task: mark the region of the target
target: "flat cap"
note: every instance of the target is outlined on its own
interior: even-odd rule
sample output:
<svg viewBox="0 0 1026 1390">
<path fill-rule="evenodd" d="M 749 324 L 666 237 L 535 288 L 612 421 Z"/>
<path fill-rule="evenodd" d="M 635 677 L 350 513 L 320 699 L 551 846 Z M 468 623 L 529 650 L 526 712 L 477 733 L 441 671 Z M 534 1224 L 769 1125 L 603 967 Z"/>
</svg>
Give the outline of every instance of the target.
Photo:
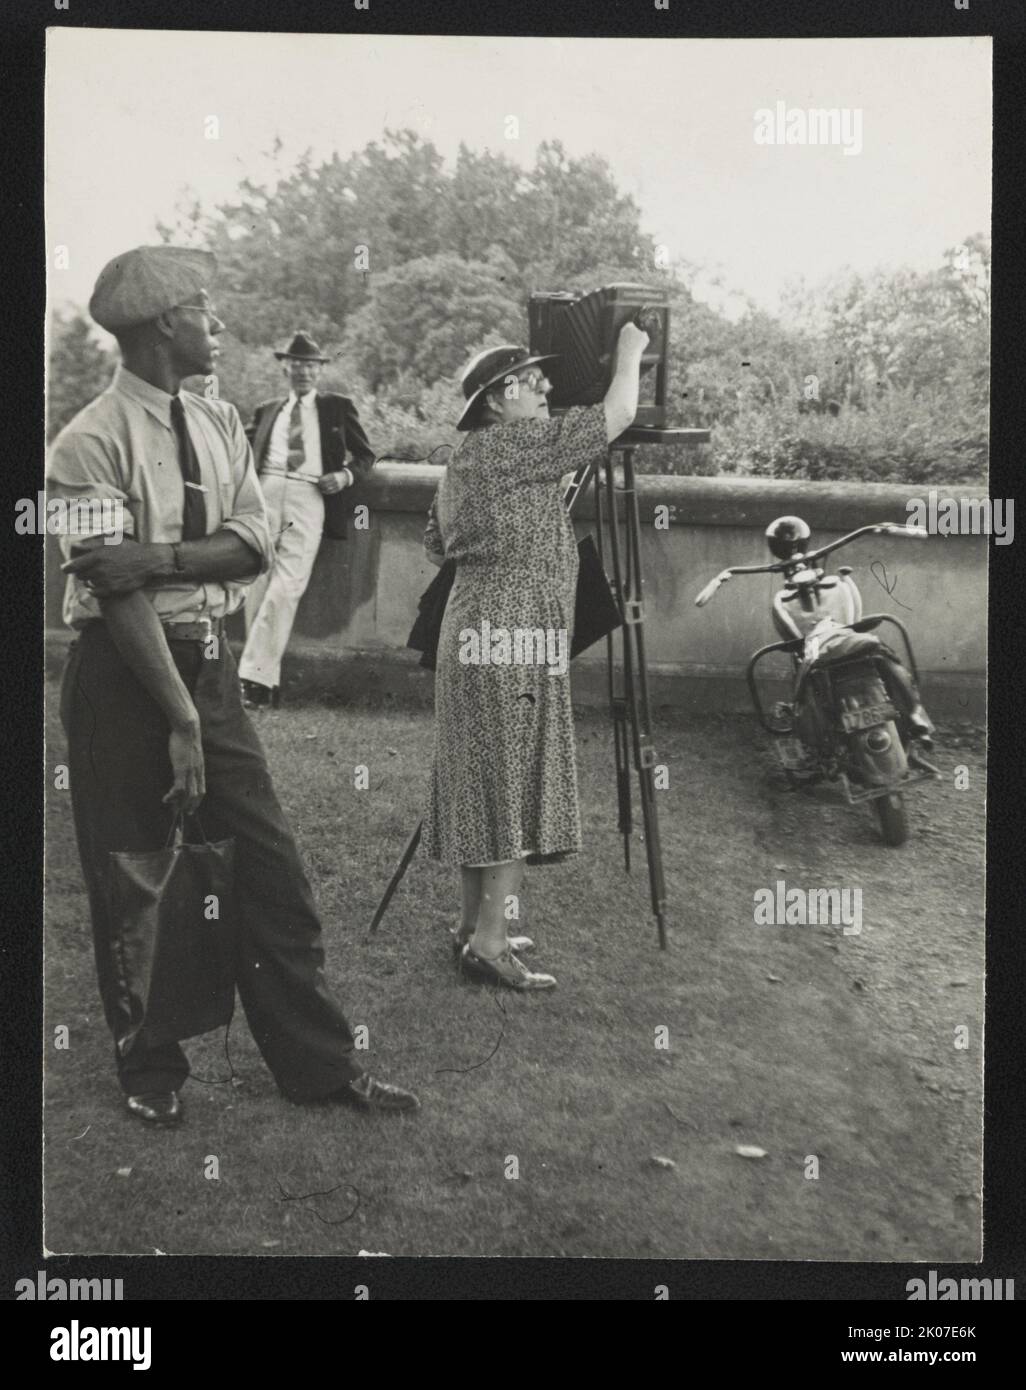
<svg viewBox="0 0 1026 1390">
<path fill-rule="evenodd" d="M 110 261 L 99 274 L 89 305 L 89 312 L 96 323 L 112 332 L 151 320 L 178 304 L 187 303 L 200 291 L 210 287 L 216 271 L 216 258 L 209 252 L 169 246 L 142 246 L 121 254 Z"/>
</svg>

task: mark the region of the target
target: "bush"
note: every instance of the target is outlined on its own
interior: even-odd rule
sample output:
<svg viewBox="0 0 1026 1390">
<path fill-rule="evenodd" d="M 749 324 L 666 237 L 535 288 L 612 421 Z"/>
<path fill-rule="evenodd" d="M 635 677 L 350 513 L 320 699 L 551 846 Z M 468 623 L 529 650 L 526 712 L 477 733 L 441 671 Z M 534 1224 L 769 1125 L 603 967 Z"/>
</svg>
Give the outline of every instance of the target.
<svg viewBox="0 0 1026 1390">
<path fill-rule="evenodd" d="M 47 436 L 48 442 L 89 403 L 108 386 L 117 363 L 117 354 L 106 350 L 97 339 L 91 321 L 80 312 L 69 316 L 55 315 L 52 327 L 47 385 Z"/>
<path fill-rule="evenodd" d="M 866 410 L 843 406 L 837 415 L 800 414 L 794 402 L 786 402 L 747 412 L 713 429 L 711 455 L 716 473 L 799 479 L 982 485 L 987 480 L 988 446 L 986 410 L 966 394 L 960 400 L 956 392 L 918 392 L 893 389 L 885 391 Z"/>
</svg>

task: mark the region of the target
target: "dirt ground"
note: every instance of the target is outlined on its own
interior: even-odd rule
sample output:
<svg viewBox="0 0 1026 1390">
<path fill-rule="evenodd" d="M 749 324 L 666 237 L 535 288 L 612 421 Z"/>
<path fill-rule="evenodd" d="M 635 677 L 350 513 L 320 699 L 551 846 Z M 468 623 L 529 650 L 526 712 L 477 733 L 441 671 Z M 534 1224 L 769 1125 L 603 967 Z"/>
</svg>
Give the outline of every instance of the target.
<svg viewBox="0 0 1026 1390">
<path fill-rule="evenodd" d="M 908 795 L 912 835 L 904 848 L 885 848 L 869 815 L 782 788 L 763 738 L 750 719 L 656 714 L 654 743 L 670 784 L 658 793 L 671 934 L 669 951 L 658 951 L 648 903 L 643 844 L 635 833 L 633 876 L 624 875 L 616 826 L 608 723 L 592 715 L 577 722 L 585 852 L 565 865 L 529 872 L 520 927 L 538 940 L 538 963 L 560 980 L 547 997 L 498 996 L 454 976 L 444 935 L 457 904 L 454 874 L 418 856 L 376 937 L 365 938 L 372 910 L 421 807 L 432 725 L 425 714 L 313 704 L 261 715 L 262 738 L 324 911 L 329 979 L 372 1039 L 367 1065 L 421 1093 L 421 1114 L 397 1122 L 288 1106 L 278 1095 L 239 1013 L 229 1044 L 237 1085 L 226 1084 L 224 1039 L 216 1034 L 187 1045 L 199 1080 L 186 1086 L 187 1125 L 155 1136 L 121 1112 L 92 972 L 91 948 L 66 796 L 52 794 L 48 813 L 47 1026 L 70 1025 L 72 1049 L 47 1052 L 46 1244 L 50 1250 L 289 1255 L 381 1251 L 396 1255 L 532 1255 L 964 1261 L 980 1254 L 984 925 L 984 768 L 978 732 L 943 728 L 936 758 L 945 775 Z M 781 880 L 789 887 L 862 889 L 862 928 L 756 925 L 753 895 Z M 370 766 L 370 791 L 354 790 L 353 766 Z M 204 1162 L 218 1155 L 220 1179 L 205 1180 Z M 968 768 L 968 788 L 955 787 L 956 767 Z"/>
</svg>

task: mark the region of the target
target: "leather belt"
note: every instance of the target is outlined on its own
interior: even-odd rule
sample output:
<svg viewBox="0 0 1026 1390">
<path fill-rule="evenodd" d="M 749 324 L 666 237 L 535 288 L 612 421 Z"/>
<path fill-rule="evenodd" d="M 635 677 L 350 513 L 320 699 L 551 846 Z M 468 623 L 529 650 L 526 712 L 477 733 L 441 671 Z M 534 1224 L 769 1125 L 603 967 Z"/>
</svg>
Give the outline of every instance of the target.
<svg viewBox="0 0 1026 1390">
<path fill-rule="evenodd" d="M 213 636 L 221 637 L 223 630 L 223 619 L 203 618 L 195 621 L 185 622 L 168 621 L 162 624 L 168 641 L 189 641 L 206 642 Z"/>
<path fill-rule="evenodd" d="M 304 482 L 319 486 L 320 480 L 323 475 L 314 475 L 295 470 L 269 467 L 265 467 L 258 472 L 259 479 L 270 476 L 282 476 L 289 480 Z"/>
</svg>

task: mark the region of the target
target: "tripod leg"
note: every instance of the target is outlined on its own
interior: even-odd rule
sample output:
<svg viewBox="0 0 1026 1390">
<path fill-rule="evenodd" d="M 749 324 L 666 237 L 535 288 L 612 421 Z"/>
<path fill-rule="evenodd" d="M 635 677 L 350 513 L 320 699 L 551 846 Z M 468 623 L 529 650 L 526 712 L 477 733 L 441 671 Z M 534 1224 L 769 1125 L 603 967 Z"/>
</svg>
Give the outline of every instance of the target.
<svg viewBox="0 0 1026 1390">
<path fill-rule="evenodd" d="M 644 639 L 643 618 L 635 626 L 635 639 L 637 650 L 638 692 L 634 707 L 634 723 L 636 762 L 638 771 L 649 872 L 652 907 L 656 920 L 661 950 L 666 948 L 665 910 L 666 896 L 658 816 L 655 795 L 654 772 L 656 754 L 651 735 L 651 723 Z"/>
<path fill-rule="evenodd" d="M 608 647 L 611 710 L 614 726 L 614 743 L 616 763 L 619 829 L 624 841 L 625 868 L 629 873 L 631 862 L 630 840 L 633 826 L 629 764 L 630 757 L 627 727 L 627 703 L 633 680 L 629 627 L 625 621 L 622 629 L 622 691 L 617 693 L 613 652 L 613 636 L 609 638 Z M 608 509 L 608 526 L 615 598 L 622 617 L 626 618 L 626 589 L 623 557 L 621 551 L 619 530 L 620 522 L 611 455 L 607 460 L 605 475 Z"/>
<path fill-rule="evenodd" d="M 656 919 L 660 949 L 666 949 L 666 895 L 654 782 L 655 753 L 651 740 L 651 722 L 643 629 L 641 546 L 640 520 L 634 483 L 632 447 L 618 447 L 624 458 L 626 520 L 624 549 L 621 553 L 618 510 L 611 450 L 607 456 L 605 475 L 608 515 L 603 504 L 603 491 L 597 469 L 593 475 L 599 557 L 605 569 L 607 528 L 615 596 L 623 621 L 622 691 L 617 689 L 613 634 L 606 638 L 610 710 L 613 722 L 619 829 L 624 841 L 625 869 L 631 869 L 632 812 L 629 767 L 632 743 L 639 784 L 653 914 Z M 579 472 L 565 497 L 571 507 L 583 490 L 587 475 Z"/>
<path fill-rule="evenodd" d="M 423 822 L 419 821 L 406 846 L 375 913 L 368 930 L 368 935 L 376 931 L 396 890 L 400 883 L 418 847 L 422 835 Z"/>
<path fill-rule="evenodd" d="M 633 449 L 624 448 L 624 460 L 627 564 L 628 584 L 624 595 L 626 701 L 633 741 L 635 765 L 638 774 L 649 874 L 652 909 L 656 920 L 660 949 L 667 948 L 665 916 L 666 897 L 654 780 L 655 752 L 651 737 L 651 720 L 644 636 L 643 583 L 641 564 L 641 531 L 633 467 Z M 633 660 L 626 659 L 628 651 Z"/>
<path fill-rule="evenodd" d="M 652 910 L 656 920 L 660 949 L 667 949 L 665 913 L 666 909 L 666 894 L 658 820 L 654 792 L 654 781 L 651 768 L 639 768 L 640 790 L 649 874 Z"/>
<path fill-rule="evenodd" d="M 632 804 L 630 781 L 630 750 L 626 706 L 624 700 L 617 700 L 614 705 L 613 716 L 614 750 L 618 816 L 618 829 L 623 839 L 625 872 L 631 873 Z"/>
<path fill-rule="evenodd" d="M 593 474 L 596 523 L 596 536 L 599 559 L 604 572 L 606 571 L 605 544 L 605 519 L 602 489 L 600 485 L 598 470 Z M 606 635 L 608 696 L 611 715 L 613 711 L 616 696 L 614 678 L 614 655 L 613 632 Z M 618 606 L 622 612 L 619 594 L 614 594 Z"/>
</svg>

